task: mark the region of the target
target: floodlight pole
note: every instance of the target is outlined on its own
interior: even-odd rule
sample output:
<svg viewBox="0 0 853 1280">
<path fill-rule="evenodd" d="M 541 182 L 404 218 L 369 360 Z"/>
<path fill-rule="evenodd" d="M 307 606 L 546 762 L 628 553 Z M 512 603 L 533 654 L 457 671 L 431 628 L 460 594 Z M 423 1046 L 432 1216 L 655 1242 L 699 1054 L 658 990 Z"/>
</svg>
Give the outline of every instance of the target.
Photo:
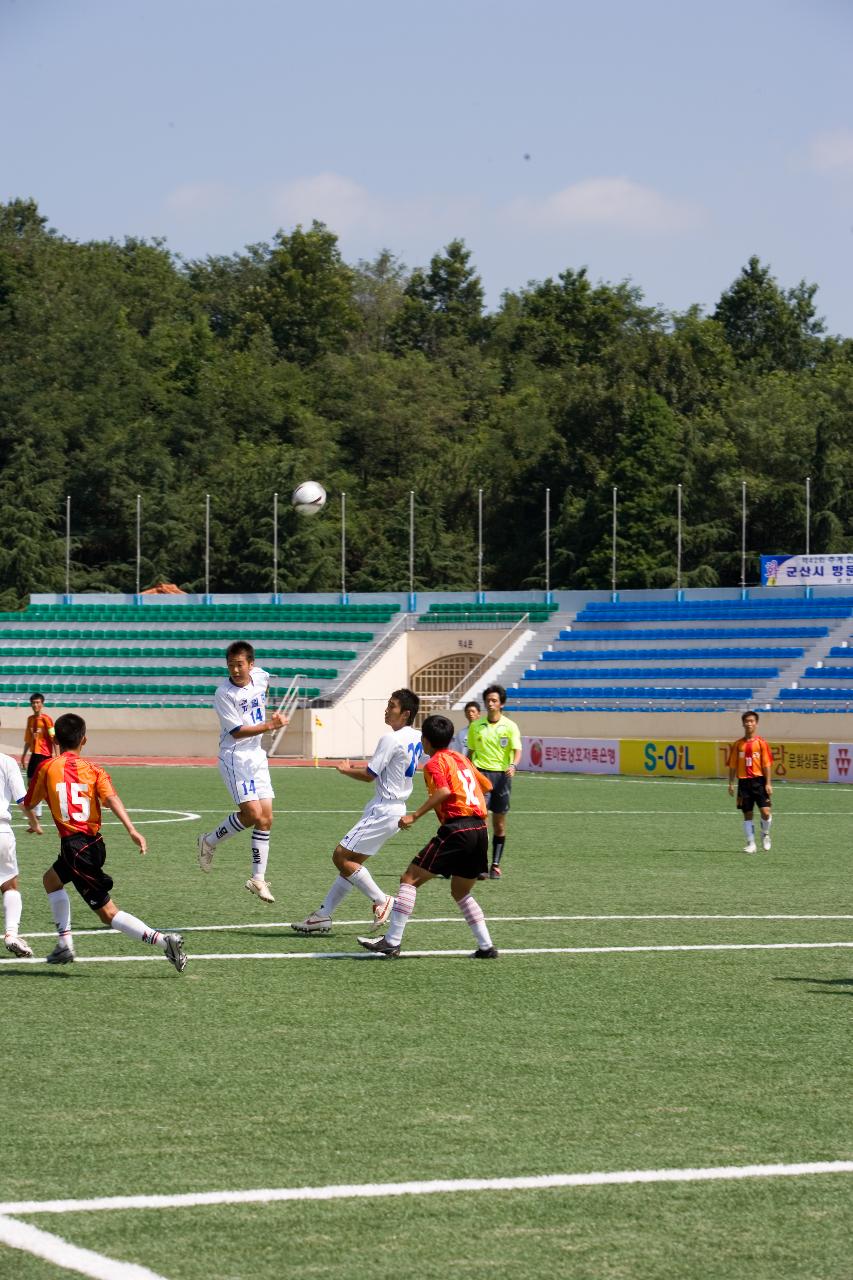
<svg viewBox="0 0 853 1280">
<path fill-rule="evenodd" d="M 137 494 L 136 501 L 136 596 L 139 597 L 141 592 L 141 494 Z"/>
<path fill-rule="evenodd" d="M 278 582 L 278 499 L 279 495 L 276 491 L 273 496 L 273 603 L 279 603 Z"/>
<path fill-rule="evenodd" d="M 414 586 L 414 524 L 415 518 L 414 514 L 415 494 L 413 490 L 409 494 L 409 598 L 408 607 L 410 612 L 416 612 L 416 598 Z"/>
<path fill-rule="evenodd" d="M 484 603 L 484 598 L 482 582 L 483 576 L 483 488 L 478 488 L 478 548 L 477 591 L 477 603 Z"/>
<path fill-rule="evenodd" d="M 71 536 L 71 498 L 69 494 L 66 497 L 66 545 L 65 568 L 65 603 L 71 603 L 70 580 Z"/>
<path fill-rule="evenodd" d="M 612 599 L 615 601 L 617 597 L 616 587 L 617 575 L 617 499 L 618 487 L 613 485 L 612 494 L 612 562 L 611 583 Z"/>
<path fill-rule="evenodd" d="M 805 486 L 806 517 L 805 524 L 805 553 L 808 557 L 810 553 L 810 522 L 811 510 L 810 487 L 810 477 L 806 477 Z"/>
<path fill-rule="evenodd" d="M 742 502 L 741 525 L 742 538 L 741 557 L 741 586 L 742 598 L 745 598 L 746 592 L 746 538 L 747 516 L 746 489 L 746 481 L 742 481 Z"/>
<path fill-rule="evenodd" d="M 205 603 L 210 603 L 210 494 L 205 494 Z"/>
<path fill-rule="evenodd" d="M 677 484 L 677 568 L 676 585 L 677 595 L 680 600 L 681 597 L 681 574 L 682 552 L 682 483 Z"/>
<path fill-rule="evenodd" d="M 348 604 L 348 598 L 346 586 L 346 493 L 342 491 L 341 498 L 341 604 Z"/>
<path fill-rule="evenodd" d="M 552 595 L 550 585 L 550 488 L 546 487 L 545 492 L 545 603 L 552 603 Z"/>
</svg>

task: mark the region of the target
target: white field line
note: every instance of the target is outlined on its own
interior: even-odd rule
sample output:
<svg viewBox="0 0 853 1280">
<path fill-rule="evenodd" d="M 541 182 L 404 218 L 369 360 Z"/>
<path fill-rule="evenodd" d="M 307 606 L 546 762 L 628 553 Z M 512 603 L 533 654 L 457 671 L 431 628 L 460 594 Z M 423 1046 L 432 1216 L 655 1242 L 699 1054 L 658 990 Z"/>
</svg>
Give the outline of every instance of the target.
<svg viewBox="0 0 853 1280">
<path fill-rule="evenodd" d="M 166 1280 L 162 1276 L 142 1266 L 121 1262 L 89 1250 L 74 1246 L 58 1236 L 48 1233 L 33 1226 L 0 1216 L 0 1244 L 19 1250 L 52 1263 L 65 1270 L 88 1277 L 92 1280 Z"/>
<path fill-rule="evenodd" d="M 853 914 L 638 914 L 516 915 L 494 915 L 489 913 L 489 923 L 542 923 L 674 921 L 678 922 L 701 921 L 853 921 Z M 184 934 L 291 928 L 291 921 L 256 921 L 234 924 L 190 926 L 175 926 L 171 931 Z M 442 924 L 464 924 L 464 920 L 458 916 L 448 917 L 412 917 L 408 926 Z M 74 938 L 90 936 L 117 939 L 123 936 L 120 931 L 104 928 L 74 929 Z M 368 927 L 369 921 L 362 919 L 334 920 L 336 927 Z M 55 938 L 56 930 L 22 933 L 22 937 L 32 939 Z"/>
<path fill-rule="evenodd" d="M 596 955 L 629 953 L 775 951 L 810 949 L 853 949 L 853 940 L 824 942 L 689 944 L 658 944 L 588 947 L 550 947 L 500 948 L 500 956 L 555 955 Z M 360 960 L 385 960 L 383 956 L 361 951 L 216 953 L 194 952 L 188 955 L 194 964 L 201 961 L 276 960 L 300 960 L 307 961 L 349 959 Z M 75 964 L 162 963 L 163 953 L 158 950 L 153 954 L 90 957 L 77 955 Z M 461 949 L 405 950 L 402 958 L 462 957 L 471 955 L 471 946 Z M 44 958 L 0 960 L 0 968 L 10 965 L 29 966 L 45 964 Z"/>
<path fill-rule="evenodd" d="M 449 1193 L 510 1191 L 639 1184 L 720 1181 L 853 1173 L 853 1160 L 825 1161 L 826 1162 L 615 1171 L 492 1178 L 448 1179 L 425 1181 L 191 1193 L 170 1195 L 133 1195 L 74 1200 L 23 1201 L 0 1204 L 0 1214 L 59 1214 L 117 1210 L 189 1208 L 216 1205 L 394 1197 Z"/>
</svg>

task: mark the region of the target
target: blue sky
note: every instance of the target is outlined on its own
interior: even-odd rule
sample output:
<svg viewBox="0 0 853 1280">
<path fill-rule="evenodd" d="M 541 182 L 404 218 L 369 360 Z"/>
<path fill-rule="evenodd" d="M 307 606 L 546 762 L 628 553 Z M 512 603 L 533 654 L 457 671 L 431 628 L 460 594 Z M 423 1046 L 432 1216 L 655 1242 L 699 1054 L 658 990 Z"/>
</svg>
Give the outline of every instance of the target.
<svg viewBox="0 0 853 1280">
<path fill-rule="evenodd" d="M 593 279 L 634 281 L 649 302 L 677 311 L 695 302 L 709 311 L 753 252 L 789 287 L 803 278 L 819 285 L 817 303 L 830 331 L 853 336 L 853 93 L 853 4 L 848 0 L 682 0 L 428 0 L 301 0 L 0 0 L 0 77 L 6 109 L 0 131 L 0 198 L 34 197 L 54 228 L 75 240 L 161 236 L 184 258 L 233 252 L 314 217 L 329 223 L 350 263 L 388 248 L 410 267 L 424 264 L 453 237 L 465 238 L 494 308 L 504 290 L 586 265 Z"/>
</svg>

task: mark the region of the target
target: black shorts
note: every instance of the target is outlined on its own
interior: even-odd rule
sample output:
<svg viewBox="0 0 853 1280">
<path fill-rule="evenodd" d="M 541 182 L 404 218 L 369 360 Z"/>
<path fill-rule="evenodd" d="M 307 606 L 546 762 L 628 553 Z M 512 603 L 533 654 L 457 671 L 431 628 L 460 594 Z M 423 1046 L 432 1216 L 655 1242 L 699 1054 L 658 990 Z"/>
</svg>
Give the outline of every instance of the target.
<svg viewBox="0 0 853 1280">
<path fill-rule="evenodd" d="M 492 790 L 484 794 L 487 808 L 492 814 L 504 814 L 510 809 L 510 797 L 512 782 L 511 776 L 506 771 L 494 771 L 480 768 L 480 772 L 492 782 Z"/>
<path fill-rule="evenodd" d="M 766 790 L 766 783 L 764 777 L 758 778 L 738 779 L 736 808 L 746 812 L 751 812 L 755 806 L 765 808 L 771 806 L 771 799 Z"/>
<path fill-rule="evenodd" d="M 413 860 L 413 864 L 434 875 L 446 878 L 453 876 L 473 880 L 488 871 L 488 830 L 485 821 L 474 817 L 461 817 L 450 820 L 439 828 L 436 834 Z"/>
<path fill-rule="evenodd" d="M 100 834 L 93 836 L 81 834 L 62 838 L 60 852 L 52 867 L 64 885 L 71 882 L 90 908 L 97 910 L 109 902 L 113 879 L 103 871 L 106 854 L 103 838 Z"/>
<path fill-rule="evenodd" d="M 45 763 L 51 759 L 50 756 L 38 754 L 31 754 L 27 764 L 27 776 L 30 781 L 38 769 Z"/>
</svg>

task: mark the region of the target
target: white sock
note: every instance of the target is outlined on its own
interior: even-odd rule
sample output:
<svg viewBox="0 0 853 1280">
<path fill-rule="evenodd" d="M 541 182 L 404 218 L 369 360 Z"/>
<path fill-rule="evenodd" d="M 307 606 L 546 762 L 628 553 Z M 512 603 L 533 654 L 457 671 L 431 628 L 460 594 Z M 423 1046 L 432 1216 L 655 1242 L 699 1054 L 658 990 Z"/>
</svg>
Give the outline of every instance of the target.
<svg viewBox="0 0 853 1280">
<path fill-rule="evenodd" d="M 761 831 L 763 836 L 769 836 L 772 819 L 772 814 L 765 819 L 761 818 Z"/>
<path fill-rule="evenodd" d="M 42 815 L 43 805 L 40 801 L 33 810 L 34 815 L 40 819 Z"/>
<path fill-rule="evenodd" d="M 331 917 L 336 908 L 351 891 L 353 887 L 352 883 L 344 877 L 338 876 L 330 888 L 317 913 L 320 917 Z"/>
<path fill-rule="evenodd" d="M 4 929 L 5 933 L 14 937 L 18 935 L 22 912 L 22 898 L 20 892 L 15 889 L 9 889 L 3 896 Z"/>
<path fill-rule="evenodd" d="M 205 833 L 205 839 L 208 844 L 214 845 L 241 833 L 246 829 L 240 818 L 239 813 L 235 812 L 226 818 L 212 831 Z"/>
<path fill-rule="evenodd" d="M 59 890 L 48 893 L 48 899 L 53 919 L 57 927 L 60 940 L 72 945 L 72 939 L 70 923 L 71 913 L 70 900 L 64 887 Z"/>
<path fill-rule="evenodd" d="M 165 950 L 165 938 L 161 931 L 151 929 L 139 919 L 125 911 L 118 911 L 111 921 L 111 928 L 121 932 L 134 939 L 148 945 L 160 947 L 160 949 Z"/>
<path fill-rule="evenodd" d="M 754 820 L 744 820 L 744 826 L 745 834 L 747 843 L 754 843 L 755 836 L 754 825 Z"/>
<path fill-rule="evenodd" d="M 480 949 L 488 949 L 493 945 L 482 909 L 470 893 L 458 901 L 458 905 L 470 928 Z"/>
<path fill-rule="evenodd" d="M 252 833 L 251 851 L 252 855 L 252 878 L 259 880 L 265 880 L 270 850 L 270 830 L 260 830 L 256 828 Z"/>
<path fill-rule="evenodd" d="M 383 903 L 388 895 L 377 885 L 365 866 L 361 866 L 355 873 L 348 877 L 349 883 L 358 889 L 374 903 Z"/>
<path fill-rule="evenodd" d="M 406 926 L 414 908 L 416 897 L 416 890 L 414 886 L 409 884 L 401 884 L 398 891 L 385 935 L 386 942 L 393 946 L 399 946 Z"/>
</svg>

